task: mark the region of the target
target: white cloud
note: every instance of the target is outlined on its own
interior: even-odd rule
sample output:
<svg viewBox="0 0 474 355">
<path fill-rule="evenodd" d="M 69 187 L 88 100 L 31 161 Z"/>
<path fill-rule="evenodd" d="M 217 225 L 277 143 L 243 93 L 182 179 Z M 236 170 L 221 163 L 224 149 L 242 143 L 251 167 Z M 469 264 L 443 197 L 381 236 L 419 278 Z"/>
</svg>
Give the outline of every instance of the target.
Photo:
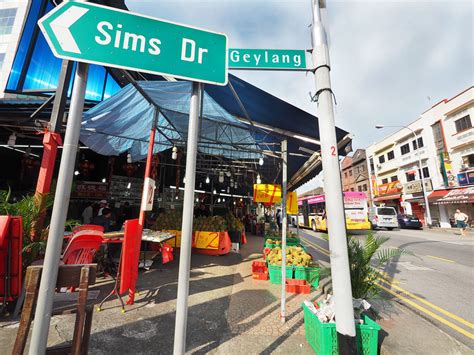
<svg viewBox="0 0 474 355">
<path fill-rule="evenodd" d="M 363 148 L 386 135 L 387 131 L 374 129 L 375 124 L 404 124 L 412 121 L 434 103 L 454 95 L 471 85 L 474 77 L 473 64 L 473 9 L 471 0 L 421 1 L 410 0 L 388 1 L 341 1 L 327 0 L 327 24 L 331 48 L 332 82 L 338 103 L 336 121 L 338 126 L 354 134 L 354 148 Z M 127 1 L 128 8 L 132 11 L 227 33 L 231 47 L 256 48 L 286 48 L 306 49 L 310 47 L 311 0 L 274 1 L 266 0 L 203 0 L 144 1 Z M 236 75 L 297 106 L 316 114 L 315 104 L 310 103 L 308 91 L 314 92 L 314 81 L 312 73 L 253 72 L 236 72 Z"/>
</svg>

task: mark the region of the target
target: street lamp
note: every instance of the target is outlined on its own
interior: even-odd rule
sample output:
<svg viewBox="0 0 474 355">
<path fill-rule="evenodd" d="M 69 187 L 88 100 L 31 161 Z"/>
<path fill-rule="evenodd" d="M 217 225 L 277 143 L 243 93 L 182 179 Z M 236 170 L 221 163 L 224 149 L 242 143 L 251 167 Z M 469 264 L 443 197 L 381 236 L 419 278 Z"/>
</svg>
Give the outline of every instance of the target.
<svg viewBox="0 0 474 355">
<path fill-rule="evenodd" d="M 431 227 L 431 216 L 430 209 L 428 201 L 428 198 L 424 182 L 424 174 L 423 174 L 421 158 L 420 152 L 418 152 L 418 164 L 420 177 L 422 188 L 423 195 L 426 208 L 425 207 L 426 213 L 426 217 L 427 225 Z M 392 125 L 388 126 L 382 125 L 376 125 L 375 128 L 380 129 L 382 129 L 388 127 L 400 128 L 404 128 L 408 129 L 412 133 L 415 138 L 416 145 L 418 149 L 420 148 L 418 142 L 418 137 L 414 130 L 408 127 L 409 126 L 397 125 Z"/>
</svg>

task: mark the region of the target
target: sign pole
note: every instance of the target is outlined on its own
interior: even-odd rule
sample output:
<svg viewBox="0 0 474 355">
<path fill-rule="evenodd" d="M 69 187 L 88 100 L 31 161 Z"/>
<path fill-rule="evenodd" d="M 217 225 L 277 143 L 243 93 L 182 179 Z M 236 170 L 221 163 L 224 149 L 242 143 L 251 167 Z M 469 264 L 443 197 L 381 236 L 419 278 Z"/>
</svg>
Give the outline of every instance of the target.
<svg viewBox="0 0 474 355">
<path fill-rule="evenodd" d="M 89 65 L 84 63 L 78 63 L 74 83 L 61 161 L 53 208 L 43 269 L 34 320 L 29 354 L 32 355 L 45 353 L 50 323 L 53 299 L 54 295 L 59 264 L 62 242 L 63 244 L 65 221 L 66 221 L 72 184 L 75 160 L 77 152 L 84 104 L 85 94 Z"/>
<path fill-rule="evenodd" d="M 280 317 L 282 323 L 285 323 L 286 311 L 286 256 L 287 224 L 287 158 L 287 140 L 283 140 L 281 143 L 282 169 L 282 233 L 282 265 L 281 271 L 282 275 L 281 302 L 281 313 Z"/>
<path fill-rule="evenodd" d="M 185 188 L 183 206 L 182 231 L 181 245 L 179 265 L 178 285 L 174 342 L 174 347 L 173 354 L 180 355 L 185 353 L 186 344 L 187 311 L 188 305 L 189 283 L 191 256 L 193 219 L 195 179 L 196 173 L 196 160 L 198 140 L 199 112 L 200 114 L 201 97 L 203 94 L 202 84 L 193 81 L 190 107 L 187 146 L 185 181 Z"/>
<path fill-rule="evenodd" d="M 313 0 L 312 42 L 313 50 L 312 54 L 315 67 L 315 78 L 317 93 L 322 162 L 323 167 L 327 214 L 327 223 L 329 235 L 330 257 L 332 281 L 335 306 L 336 328 L 338 335 L 340 354 L 350 354 L 355 353 L 355 330 L 353 306 L 350 274 L 347 245 L 346 228 L 341 179 L 340 172 L 335 123 L 333 108 L 333 94 L 331 89 L 329 51 L 325 29 L 321 20 L 320 5 L 320 0 Z"/>
</svg>

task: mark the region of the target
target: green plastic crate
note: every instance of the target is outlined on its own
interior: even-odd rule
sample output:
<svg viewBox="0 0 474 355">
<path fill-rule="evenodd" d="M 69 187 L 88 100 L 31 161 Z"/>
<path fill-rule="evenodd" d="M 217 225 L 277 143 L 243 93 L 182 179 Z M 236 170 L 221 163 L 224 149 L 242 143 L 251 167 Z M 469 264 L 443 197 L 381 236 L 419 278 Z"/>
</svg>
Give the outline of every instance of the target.
<svg viewBox="0 0 474 355">
<path fill-rule="evenodd" d="M 268 264 L 268 269 L 270 281 L 270 283 L 275 284 L 281 284 L 281 266 L 277 265 L 274 265 L 270 264 L 269 266 Z M 286 278 L 289 279 L 293 279 L 293 273 L 294 267 L 292 266 L 287 266 L 286 269 Z"/>
<path fill-rule="evenodd" d="M 319 284 L 319 282 L 320 268 L 316 267 L 295 266 L 294 274 L 294 278 L 300 280 L 306 280 L 312 287 L 317 288 Z"/>
<path fill-rule="evenodd" d="M 323 323 L 318 319 L 316 315 L 311 312 L 303 302 L 302 306 L 304 310 L 304 320 L 306 339 L 317 355 L 339 355 L 338 347 L 336 325 L 335 323 Z M 377 355 L 378 351 L 378 334 L 380 329 L 381 329 L 379 325 L 366 315 L 363 315 L 364 324 L 356 324 L 356 332 L 357 354 L 360 355 Z"/>
</svg>

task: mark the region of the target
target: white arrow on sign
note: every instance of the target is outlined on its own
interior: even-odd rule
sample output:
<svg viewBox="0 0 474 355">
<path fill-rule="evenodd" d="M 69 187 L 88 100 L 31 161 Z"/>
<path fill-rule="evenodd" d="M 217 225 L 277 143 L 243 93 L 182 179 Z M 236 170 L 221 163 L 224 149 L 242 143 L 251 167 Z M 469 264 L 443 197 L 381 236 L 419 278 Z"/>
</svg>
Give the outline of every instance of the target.
<svg viewBox="0 0 474 355">
<path fill-rule="evenodd" d="M 73 53 L 82 54 L 69 29 L 72 25 L 80 19 L 83 15 L 90 10 L 85 8 L 73 6 L 62 14 L 50 23 L 51 28 L 57 39 L 62 49 L 62 50 Z"/>
</svg>

